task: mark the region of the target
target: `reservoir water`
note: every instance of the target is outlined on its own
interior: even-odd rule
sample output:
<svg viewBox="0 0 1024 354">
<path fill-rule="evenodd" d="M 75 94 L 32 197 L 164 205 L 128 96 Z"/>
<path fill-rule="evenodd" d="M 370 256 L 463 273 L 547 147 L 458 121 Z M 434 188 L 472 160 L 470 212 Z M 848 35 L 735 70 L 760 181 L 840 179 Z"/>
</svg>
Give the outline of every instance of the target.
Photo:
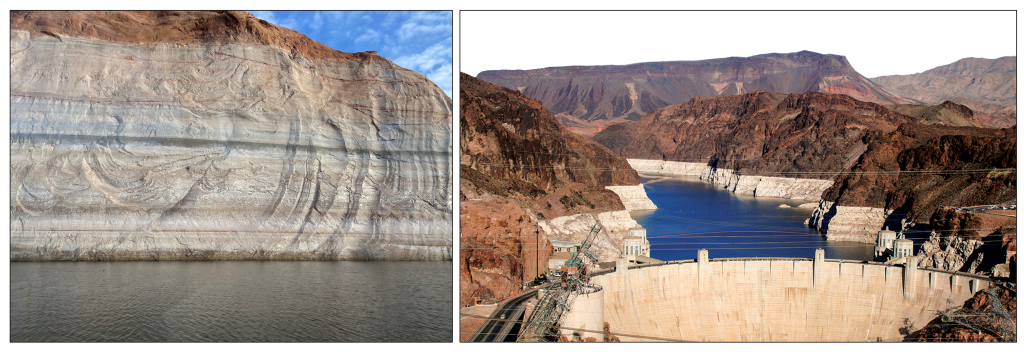
<svg viewBox="0 0 1024 354">
<path fill-rule="evenodd" d="M 84 342 L 105 341 L 176 342 L 211 341 L 328 342 L 347 341 L 370 342 L 450 342 L 453 337 L 452 262 L 215 262 L 11 262 L 11 342 L 66 341 Z"/>
<path fill-rule="evenodd" d="M 874 245 L 854 242 L 827 241 L 816 229 L 804 226 L 803 221 L 809 217 L 812 209 L 794 207 L 806 201 L 778 198 L 739 196 L 694 177 L 663 179 L 643 178 L 648 196 L 658 207 L 656 211 L 636 212 L 632 215 L 646 230 L 651 246 L 651 257 L 662 260 L 696 259 L 699 249 L 708 249 L 710 258 L 742 257 L 790 257 L 813 258 L 815 249 L 824 248 L 826 258 L 861 260 L 872 260 Z M 784 203 L 793 208 L 779 208 Z"/>
</svg>

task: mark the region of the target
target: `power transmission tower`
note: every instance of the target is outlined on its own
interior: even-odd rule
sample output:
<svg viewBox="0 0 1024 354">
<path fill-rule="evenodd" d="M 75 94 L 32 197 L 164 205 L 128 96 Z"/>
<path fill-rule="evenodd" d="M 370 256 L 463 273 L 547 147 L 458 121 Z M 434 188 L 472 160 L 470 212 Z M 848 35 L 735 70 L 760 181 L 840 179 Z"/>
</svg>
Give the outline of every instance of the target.
<svg viewBox="0 0 1024 354">
<path fill-rule="evenodd" d="M 545 292 L 535 307 L 529 318 L 524 324 L 524 329 L 518 338 L 519 342 L 532 342 L 555 341 L 559 338 L 558 329 L 563 316 L 567 311 L 571 310 L 573 302 L 580 293 L 587 290 L 589 281 L 589 272 L 585 261 L 596 262 L 597 258 L 588 251 L 602 228 L 596 224 L 591 227 L 587 237 L 576 252 L 571 255 L 564 265 L 565 270 L 562 274 L 561 280 L 545 288 Z"/>
<path fill-rule="evenodd" d="M 998 295 L 990 289 L 981 290 L 990 297 L 991 305 L 988 310 L 976 310 L 962 309 L 951 311 L 938 311 L 941 316 L 942 321 L 948 323 L 955 323 L 980 332 L 987 332 L 999 337 L 1001 340 L 1009 342 L 1016 342 L 1016 324 L 1013 318 L 1005 309 L 1001 303 Z"/>
</svg>

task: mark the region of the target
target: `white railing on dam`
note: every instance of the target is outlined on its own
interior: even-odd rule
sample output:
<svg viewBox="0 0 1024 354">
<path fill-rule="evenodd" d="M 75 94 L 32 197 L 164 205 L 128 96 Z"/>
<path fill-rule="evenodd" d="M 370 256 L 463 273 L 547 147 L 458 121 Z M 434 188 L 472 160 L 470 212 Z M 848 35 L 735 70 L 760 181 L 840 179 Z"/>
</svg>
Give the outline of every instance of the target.
<svg viewBox="0 0 1024 354">
<path fill-rule="evenodd" d="M 660 264 L 638 266 L 593 276 L 591 281 L 604 287 L 604 320 L 610 324 L 610 330 L 625 341 L 655 338 L 684 341 L 890 341 L 902 339 L 901 329 L 917 330 L 936 317 L 936 311 L 959 306 L 976 292 L 991 285 L 993 281 L 987 277 L 862 261 L 826 260 L 822 251 L 813 258 L 770 258 L 708 259 L 705 250 L 696 261 L 678 261 Z M 642 335 L 646 338 L 630 338 L 622 333 Z"/>
</svg>

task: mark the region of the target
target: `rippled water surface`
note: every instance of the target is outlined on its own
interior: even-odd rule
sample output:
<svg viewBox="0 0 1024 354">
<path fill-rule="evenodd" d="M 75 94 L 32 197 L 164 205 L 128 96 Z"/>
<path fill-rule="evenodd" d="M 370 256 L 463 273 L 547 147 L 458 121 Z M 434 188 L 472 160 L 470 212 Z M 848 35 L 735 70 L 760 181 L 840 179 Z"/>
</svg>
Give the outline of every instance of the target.
<svg viewBox="0 0 1024 354">
<path fill-rule="evenodd" d="M 873 245 L 853 242 L 826 241 L 824 237 L 814 229 L 804 225 L 803 221 L 810 216 L 812 209 L 778 208 L 782 203 L 795 207 L 808 201 L 775 198 L 738 196 L 693 177 L 661 181 L 645 184 L 649 198 L 660 208 L 652 212 L 634 213 L 634 218 L 647 229 L 653 258 L 664 260 L 696 259 L 698 249 L 708 249 L 710 258 L 741 257 L 792 257 L 813 258 L 815 248 L 824 248 L 826 258 L 871 260 L 873 255 Z M 644 183 L 652 181 L 644 177 Z"/>
<path fill-rule="evenodd" d="M 431 341 L 450 342 L 452 338 L 452 262 L 221 262 L 11 262 L 11 341 L 141 341 L 145 342 L 236 341 L 311 342 L 366 341 Z"/>
</svg>

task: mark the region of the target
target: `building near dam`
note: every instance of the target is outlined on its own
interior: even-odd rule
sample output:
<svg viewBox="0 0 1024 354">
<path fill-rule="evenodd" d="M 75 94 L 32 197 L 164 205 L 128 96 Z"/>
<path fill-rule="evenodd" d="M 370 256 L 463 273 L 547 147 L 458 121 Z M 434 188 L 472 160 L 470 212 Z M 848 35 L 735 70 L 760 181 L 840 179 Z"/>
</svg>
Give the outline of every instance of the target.
<svg viewBox="0 0 1024 354">
<path fill-rule="evenodd" d="M 877 242 L 874 251 L 874 256 L 875 260 L 884 262 L 891 261 L 897 261 L 908 258 L 913 255 L 913 241 L 905 238 L 902 232 L 898 233 L 894 231 L 890 230 L 886 227 L 885 229 L 878 232 Z"/>
<path fill-rule="evenodd" d="M 634 261 L 637 256 L 650 257 L 650 244 L 646 236 L 647 233 L 645 228 L 641 227 L 635 227 L 628 230 L 628 235 L 623 240 L 623 244 L 621 253 L 623 257 L 634 257 Z"/>
<path fill-rule="evenodd" d="M 615 271 L 594 275 L 590 280 L 600 291 L 580 296 L 563 322 L 563 327 L 580 329 L 573 336 L 601 340 L 600 326 L 607 321 L 611 333 L 623 341 L 698 341 L 721 342 L 752 341 L 779 342 L 839 342 L 900 341 L 905 334 L 920 328 L 936 317 L 937 311 L 959 306 L 976 292 L 993 284 L 989 278 L 973 274 L 916 268 L 916 262 L 894 265 L 872 262 L 825 259 L 823 250 L 818 249 L 813 259 L 795 258 L 746 258 L 710 259 L 707 250 L 698 251 L 698 259 L 632 267 L 621 257 Z"/>
</svg>

